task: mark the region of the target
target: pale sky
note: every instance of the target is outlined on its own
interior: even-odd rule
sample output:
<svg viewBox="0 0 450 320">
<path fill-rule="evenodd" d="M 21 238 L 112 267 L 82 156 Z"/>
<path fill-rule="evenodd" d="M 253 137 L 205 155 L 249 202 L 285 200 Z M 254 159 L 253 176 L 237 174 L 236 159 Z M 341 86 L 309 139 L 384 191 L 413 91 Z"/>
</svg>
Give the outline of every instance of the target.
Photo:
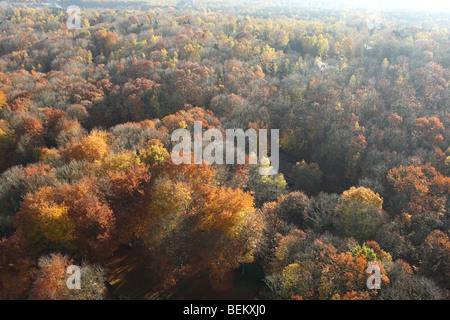
<svg viewBox="0 0 450 320">
<path fill-rule="evenodd" d="M 409 8 L 418 10 L 422 10 L 429 11 L 429 10 L 436 11 L 443 11 L 450 12 L 450 0 L 395 0 L 393 1 L 388 1 L 391 6 L 397 6 L 401 8 Z M 382 7 L 384 2 L 385 4 L 387 0 L 370 0 L 367 2 L 376 2 L 374 3 L 380 2 Z"/>
<path fill-rule="evenodd" d="M 381 11 L 394 8 L 399 9 L 412 9 L 420 11 L 437 11 L 450 13 L 450 0 L 321 0 L 317 1 L 313 0 L 259 0 L 265 2 L 270 1 L 283 3 L 294 3 L 312 5 L 318 5 L 322 7 L 328 5 L 331 7 L 358 7 L 374 9 L 380 9 Z"/>
</svg>

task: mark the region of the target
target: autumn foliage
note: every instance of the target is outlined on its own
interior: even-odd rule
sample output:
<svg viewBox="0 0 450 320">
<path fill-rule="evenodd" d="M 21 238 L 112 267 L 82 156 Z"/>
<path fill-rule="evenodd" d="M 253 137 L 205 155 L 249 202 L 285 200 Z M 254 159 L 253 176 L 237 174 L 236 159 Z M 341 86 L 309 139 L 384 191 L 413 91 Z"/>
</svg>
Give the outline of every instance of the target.
<svg viewBox="0 0 450 320">
<path fill-rule="evenodd" d="M 449 232 L 450 198 L 450 142 L 448 20 L 439 15 L 383 13 L 383 22 L 377 29 L 366 26 L 367 12 L 299 8 L 294 4 L 287 9 L 270 4 L 257 6 L 248 0 L 236 6 L 225 1 L 206 1 L 203 7 L 148 0 L 148 10 L 127 7 L 125 11 L 108 2 L 112 8 L 80 11 L 82 29 L 67 29 L 67 12 L 55 8 L 48 10 L 12 1 L 13 8 L 0 5 L 0 299 L 145 299 L 220 298 L 320 300 L 448 299 L 450 290 Z M 195 121 L 201 122 L 203 130 L 216 129 L 225 136 L 226 129 L 279 129 L 280 159 L 279 173 L 270 176 L 260 175 L 260 169 L 271 165 L 266 157 L 254 166 L 247 157 L 244 164 L 173 164 L 171 154 L 176 144 L 171 135 L 178 128 L 193 134 Z M 68 265 L 80 265 L 85 282 L 82 291 L 70 291 L 66 285 Z M 375 265 L 381 272 L 381 290 L 367 288 L 368 268 Z"/>
</svg>

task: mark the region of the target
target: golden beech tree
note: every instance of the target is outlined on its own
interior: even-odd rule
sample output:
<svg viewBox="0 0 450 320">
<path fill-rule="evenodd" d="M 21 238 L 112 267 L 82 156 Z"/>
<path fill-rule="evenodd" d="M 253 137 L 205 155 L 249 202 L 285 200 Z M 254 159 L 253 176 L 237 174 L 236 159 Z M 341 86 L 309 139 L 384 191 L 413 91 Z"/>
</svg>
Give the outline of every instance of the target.
<svg viewBox="0 0 450 320">
<path fill-rule="evenodd" d="M 150 212 L 150 228 L 146 238 L 149 246 L 154 253 L 158 252 L 158 259 L 160 278 L 168 277 L 174 280 L 191 278 L 195 275 L 209 275 L 214 283 L 223 283 L 226 279 L 225 274 L 230 270 L 245 262 L 252 262 L 264 224 L 262 218 L 255 210 L 252 195 L 241 190 L 215 186 L 211 182 L 215 180 L 215 172 L 210 165 L 182 165 L 174 167 L 166 162 L 158 171 L 158 177 L 155 181 L 152 191 L 152 200 L 148 208 Z"/>
<path fill-rule="evenodd" d="M 189 277 L 189 253 L 190 229 L 192 226 L 192 215 L 196 212 L 192 210 L 192 192 L 190 187 L 185 181 L 173 181 L 166 178 L 157 178 L 152 188 L 152 199 L 147 208 L 148 215 L 146 220 L 142 222 L 141 226 L 143 226 L 142 234 L 150 250 L 149 252 L 155 256 L 150 267 L 158 273 L 158 279 L 170 279 L 164 285 L 168 286 L 170 281 L 176 282 L 180 277 Z"/>
<path fill-rule="evenodd" d="M 365 205 L 374 207 L 381 211 L 382 209 L 383 200 L 379 195 L 368 188 L 362 187 L 357 188 L 352 187 L 348 190 L 343 192 L 340 203 L 337 210 L 345 210 L 352 202 L 356 202 Z"/>
<path fill-rule="evenodd" d="M 200 187 L 204 185 L 211 185 L 216 183 L 217 179 L 216 177 L 217 171 L 214 167 L 205 163 L 201 164 L 193 164 L 189 164 L 175 165 L 170 159 L 166 159 L 168 160 L 164 162 L 160 166 L 153 168 L 152 174 L 156 176 L 161 177 L 167 176 L 170 180 L 182 180 L 194 187 L 194 191 L 196 191 L 197 187 Z"/>
<path fill-rule="evenodd" d="M 188 184 L 182 181 L 178 181 L 174 182 L 166 178 L 159 178 L 154 184 L 152 191 L 153 200 L 148 207 L 151 214 L 151 218 L 148 225 L 148 234 L 151 244 L 161 244 L 162 241 L 171 241 L 170 237 L 177 237 L 176 233 L 184 232 L 187 221 L 189 216 L 192 203 L 191 189 Z"/>
<path fill-rule="evenodd" d="M 5 155 L 12 152 L 15 143 L 15 137 L 14 130 L 10 126 L 7 120 L 0 119 L 0 154 Z M 10 159 L 10 157 L 2 156 L 0 159 L 0 171 L 2 171 L 9 167 L 13 159 Z"/>
<path fill-rule="evenodd" d="M 135 151 L 125 151 L 127 152 L 115 153 L 110 153 L 100 160 L 95 161 L 97 174 L 101 176 L 105 176 L 110 172 L 115 172 L 115 173 L 123 171 L 127 169 L 132 166 L 140 166 L 141 162 Z"/>
<path fill-rule="evenodd" d="M 2 110 L 8 103 L 8 98 L 6 94 L 2 92 L 0 92 L 0 110 Z"/>
<path fill-rule="evenodd" d="M 69 215 L 67 206 L 61 203 L 58 203 L 53 199 L 54 191 L 51 187 L 43 187 L 33 194 L 28 194 L 25 198 L 20 209 L 15 218 L 15 224 L 18 229 L 22 230 L 33 255 L 36 255 L 45 250 L 58 249 L 72 249 L 73 247 L 75 224 L 73 220 Z"/>
<path fill-rule="evenodd" d="M 145 149 L 140 151 L 140 157 L 141 161 L 151 166 L 164 162 L 169 155 L 168 151 L 162 146 L 162 142 L 158 144 L 154 144 L 149 146 Z"/>
<path fill-rule="evenodd" d="M 80 140 L 75 142 L 70 143 L 67 149 L 64 150 L 63 153 L 69 161 L 76 160 L 85 160 L 91 162 L 102 159 L 108 153 L 110 148 L 108 142 L 108 133 L 103 131 L 93 130 L 90 134 L 84 137 Z"/>
<path fill-rule="evenodd" d="M 341 197 L 336 209 L 339 215 L 339 228 L 343 237 L 354 237 L 358 240 L 363 241 L 368 240 L 372 240 L 382 225 L 383 219 L 382 207 L 383 201 L 381 197 L 370 189 L 363 187 L 356 188 L 352 187 L 351 189 L 344 192 Z"/>
<path fill-rule="evenodd" d="M 15 225 L 22 230 L 33 255 L 35 256 L 51 250 L 67 250 L 86 255 L 94 260 L 100 260 L 113 253 L 114 247 L 112 238 L 115 227 L 115 218 L 107 203 L 103 201 L 96 186 L 96 180 L 85 179 L 74 185 L 61 185 L 57 187 L 43 187 L 33 194 L 28 194 L 15 218 Z"/>
<path fill-rule="evenodd" d="M 196 223 L 193 229 L 191 252 L 194 264 L 199 270 L 203 269 L 211 275 L 213 281 L 216 281 L 216 286 L 223 281 L 226 272 L 235 268 L 241 263 L 247 263 L 252 262 L 259 243 L 264 225 L 263 219 L 255 210 L 252 195 L 239 189 L 235 190 L 224 187 L 205 187 L 203 196 L 198 200 L 201 204 L 199 211 L 194 218 Z"/>
</svg>

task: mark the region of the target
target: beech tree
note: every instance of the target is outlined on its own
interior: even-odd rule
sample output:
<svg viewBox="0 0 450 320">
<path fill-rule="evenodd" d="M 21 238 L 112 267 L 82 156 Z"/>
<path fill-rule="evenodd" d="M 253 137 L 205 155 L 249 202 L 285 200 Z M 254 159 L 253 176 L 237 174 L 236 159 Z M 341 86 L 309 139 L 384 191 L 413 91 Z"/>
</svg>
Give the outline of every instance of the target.
<svg viewBox="0 0 450 320">
<path fill-rule="evenodd" d="M 354 237 L 359 240 L 374 240 L 383 223 L 384 218 L 382 212 L 382 199 L 371 190 L 363 187 L 357 188 L 352 187 L 351 189 L 343 193 L 336 209 L 339 214 L 339 228 L 343 236 L 348 237 Z"/>
<path fill-rule="evenodd" d="M 8 238 L 3 238 L 0 242 L 0 299 L 4 300 L 21 299 L 26 299 L 33 276 L 35 272 L 35 266 L 33 261 L 28 254 L 25 237 L 20 229 Z"/>
<path fill-rule="evenodd" d="M 69 267 L 73 265 L 73 260 L 66 256 L 59 253 L 52 253 L 52 254 L 40 257 L 38 261 L 38 269 L 30 293 L 30 298 L 34 300 L 100 300 L 104 299 L 106 295 L 105 278 L 103 269 L 97 266 L 84 263 L 79 267 L 80 275 L 79 281 L 80 289 L 72 289 L 68 288 L 67 284 L 71 275 L 68 271 Z"/>
</svg>

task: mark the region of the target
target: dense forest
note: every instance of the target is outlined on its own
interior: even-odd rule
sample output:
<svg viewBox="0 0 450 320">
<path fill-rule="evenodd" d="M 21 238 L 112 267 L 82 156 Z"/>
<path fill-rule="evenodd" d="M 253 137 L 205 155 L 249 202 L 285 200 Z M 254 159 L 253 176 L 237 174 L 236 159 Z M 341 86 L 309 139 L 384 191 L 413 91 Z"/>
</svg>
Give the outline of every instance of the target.
<svg viewBox="0 0 450 320">
<path fill-rule="evenodd" d="M 81 29 L 68 29 L 68 12 L 61 7 L 45 7 L 36 1 L 18 1 L 15 6 L 3 3 L 0 8 L 0 299 L 295 299 L 347 300 L 450 299 L 450 63 L 449 14 L 384 11 L 374 21 L 371 12 L 358 10 L 258 6 L 248 1 L 238 9 L 235 2 L 213 1 L 145 1 L 140 9 L 118 8 L 84 8 L 80 13 Z M 280 173 L 272 176 L 259 175 L 260 165 L 173 164 L 171 132 L 180 128 L 192 131 L 194 121 L 202 121 L 204 131 L 210 128 L 280 129 Z M 81 265 L 82 289 L 72 291 L 65 285 L 69 265 Z M 366 284 L 370 265 L 381 269 L 381 290 L 369 289 Z"/>
</svg>

